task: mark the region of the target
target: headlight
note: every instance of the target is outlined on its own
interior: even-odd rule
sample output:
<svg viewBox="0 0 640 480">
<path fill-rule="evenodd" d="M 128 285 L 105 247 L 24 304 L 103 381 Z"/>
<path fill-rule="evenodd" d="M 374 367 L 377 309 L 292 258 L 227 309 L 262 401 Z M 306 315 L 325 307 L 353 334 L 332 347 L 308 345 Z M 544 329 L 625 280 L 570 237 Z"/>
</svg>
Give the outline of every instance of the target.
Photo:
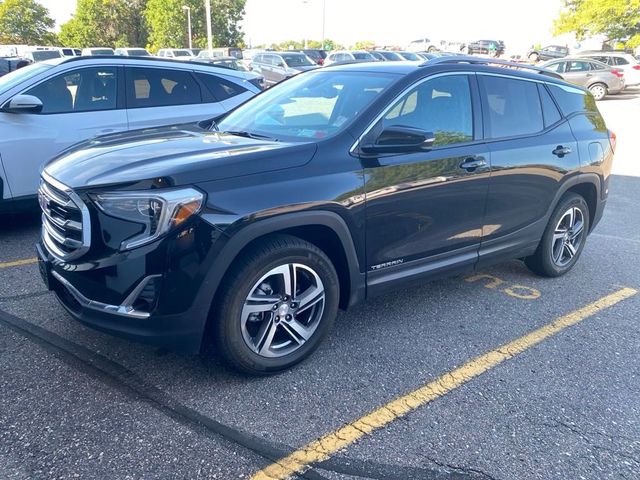
<svg viewBox="0 0 640 480">
<path fill-rule="evenodd" d="M 205 196 L 198 190 L 191 188 L 186 189 L 142 192 L 122 192 L 98 194 L 93 196 L 94 203 L 107 215 L 128 221 L 140 224 L 145 227 L 143 232 L 123 241 L 119 249 L 124 250 L 131 249 L 153 241 L 185 221 L 200 210 Z"/>
</svg>

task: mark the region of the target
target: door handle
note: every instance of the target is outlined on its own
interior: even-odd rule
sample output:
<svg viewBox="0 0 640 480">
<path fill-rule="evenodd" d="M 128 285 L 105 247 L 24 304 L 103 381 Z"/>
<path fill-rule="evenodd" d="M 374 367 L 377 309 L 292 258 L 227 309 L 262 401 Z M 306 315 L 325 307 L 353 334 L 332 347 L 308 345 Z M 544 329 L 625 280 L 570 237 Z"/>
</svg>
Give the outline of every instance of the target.
<svg viewBox="0 0 640 480">
<path fill-rule="evenodd" d="M 552 153 L 560 158 L 562 158 L 566 155 L 570 154 L 573 150 L 569 147 L 565 147 L 561 145 L 558 145 L 552 152 Z"/>
<path fill-rule="evenodd" d="M 472 172 L 479 167 L 486 165 L 486 161 L 482 158 L 473 157 L 469 157 L 464 160 L 459 166 L 460 168 L 465 169 L 469 172 Z"/>
</svg>

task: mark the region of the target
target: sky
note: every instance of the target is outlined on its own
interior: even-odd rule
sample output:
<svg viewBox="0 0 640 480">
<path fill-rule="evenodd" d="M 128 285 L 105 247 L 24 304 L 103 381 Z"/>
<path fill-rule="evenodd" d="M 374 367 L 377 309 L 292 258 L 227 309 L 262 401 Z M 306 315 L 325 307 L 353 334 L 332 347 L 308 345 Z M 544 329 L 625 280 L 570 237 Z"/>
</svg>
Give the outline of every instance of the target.
<svg viewBox="0 0 640 480">
<path fill-rule="evenodd" d="M 322 36 L 323 4 L 325 4 L 325 36 L 346 45 L 352 44 L 359 40 L 373 40 L 379 45 L 394 45 L 405 46 L 412 40 L 425 37 L 443 40 L 466 42 L 483 38 L 504 40 L 508 49 L 520 50 L 538 43 L 546 44 L 552 40 L 551 30 L 553 21 L 557 16 L 562 4 L 561 0 L 345 0 L 247 0 L 243 27 L 246 42 L 254 45 L 276 43 L 286 40 L 310 38 L 319 40 Z M 39 0 L 48 8 L 59 25 L 69 19 L 75 8 L 75 0 Z M 571 38 L 561 38 L 561 43 L 571 43 Z"/>
</svg>

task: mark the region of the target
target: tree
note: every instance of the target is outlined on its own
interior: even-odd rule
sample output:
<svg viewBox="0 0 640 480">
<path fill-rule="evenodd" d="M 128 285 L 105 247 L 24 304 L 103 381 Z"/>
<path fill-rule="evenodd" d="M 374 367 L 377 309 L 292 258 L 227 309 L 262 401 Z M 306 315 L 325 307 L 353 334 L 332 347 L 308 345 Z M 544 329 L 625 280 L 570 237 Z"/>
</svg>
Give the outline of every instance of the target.
<svg viewBox="0 0 640 480">
<path fill-rule="evenodd" d="M 42 45 L 57 43 L 56 35 L 52 32 L 55 22 L 49 15 L 48 9 L 34 0 L 6 0 L 0 3 L 0 44 L 19 44 Z"/>
<path fill-rule="evenodd" d="M 201 0 L 147 0 L 145 14 L 149 30 L 149 49 L 155 51 L 160 48 L 180 48 L 188 45 L 187 30 L 187 15 L 181 6 L 189 6 L 191 10 L 193 45 L 202 48 L 207 46 L 205 2 Z M 211 0 L 211 16 L 213 44 L 217 46 L 233 47 L 243 45 L 243 34 L 239 24 L 243 17 L 246 0 Z"/>
<path fill-rule="evenodd" d="M 143 14 L 146 4 L 146 0 L 78 0 L 75 14 L 72 19 L 61 26 L 60 39 L 65 46 L 76 47 L 93 47 L 97 46 L 114 47 L 120 46 L 141 47 L 145 45 L 147 40 L 147 33 L 146 24 Z"/>
<path fill-rule="evenodd" d="M 371 40 L 362 40 L 364 41 L 359 41 L 355 43 L 354 49 L 357 50 L 372 50 L 375 46 L 375 42 Z"/>
<path fill-rule="evenodd" d="M 573 32 L 580 39 L 590 35 L 603 34 L 610 40 L 618 40 L 625 41 L 630 48 L 640 45 L 640 0 L 564 0 L 565 9 L 561 13 L 554 23 L 554 30 L 556 34 Z"/>
</svg>

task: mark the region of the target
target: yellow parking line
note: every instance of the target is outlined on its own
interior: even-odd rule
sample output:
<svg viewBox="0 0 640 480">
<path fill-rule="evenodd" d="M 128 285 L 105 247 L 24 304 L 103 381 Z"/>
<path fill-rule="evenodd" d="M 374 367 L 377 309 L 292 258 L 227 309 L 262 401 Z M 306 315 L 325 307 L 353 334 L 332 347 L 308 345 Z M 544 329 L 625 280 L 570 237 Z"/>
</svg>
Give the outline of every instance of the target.
<svg viewBox="0 0 640 480">
<path fill-rule="evenodd" d="M 270 465 L 253 476 L 251 480 L 284 480 L 296 474 L 305 472 L 315 463 L 325 461 L 338 451 L 418 408 L 444 395 L 503 362 L 512 358 L 544 340 L 617 303 L 638 293 L 634 288 L 623 288 L 588 305 L 563 316 L 548 324 L 482 355 L 447 373 L 432 382 L 394 400 L 353 422 L 308 444 L 300 449 Z"/>
<path fill-rule="evenodd" d="M 28 259 L 24 259 L 8 262 L 0 262 L 0 269 L 5 268 L 13 267 L 37 263 L 37 258 L 26 258 Z"/>
</svg>

